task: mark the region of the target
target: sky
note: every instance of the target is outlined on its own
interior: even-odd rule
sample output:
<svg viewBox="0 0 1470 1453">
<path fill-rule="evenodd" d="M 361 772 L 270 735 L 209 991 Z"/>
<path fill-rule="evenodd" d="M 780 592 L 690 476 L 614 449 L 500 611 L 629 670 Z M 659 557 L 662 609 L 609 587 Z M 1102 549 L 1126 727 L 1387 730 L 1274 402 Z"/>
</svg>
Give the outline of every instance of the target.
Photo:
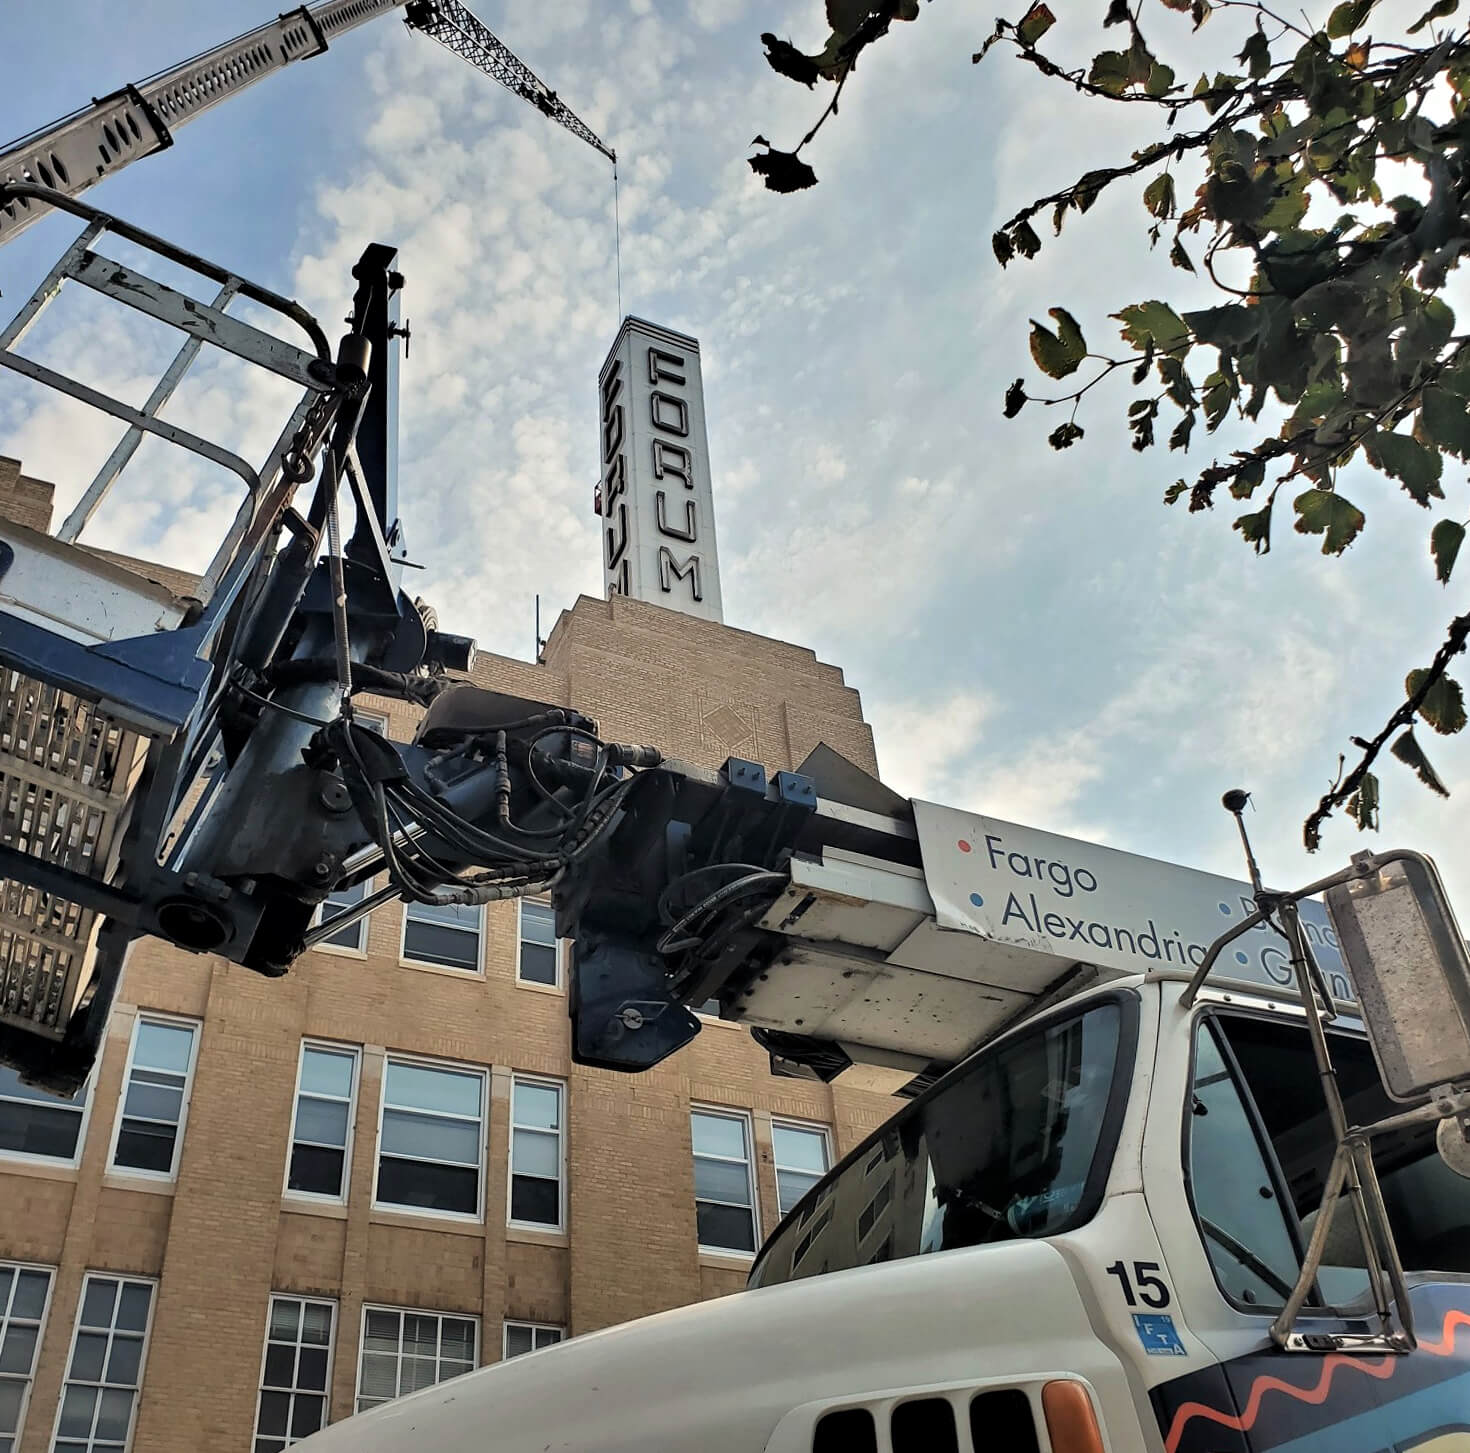
<svg viewBox="0 0 1470 1453">
<path fill-rule="evenodd" d="M 826 37 L 819 0 L 477 0 L 476 12 L 620 154 L 621 308 L 607 161 L 425 37 L 380 19 L 182 129 L 174 146 L 92 190 L 90 201 L 306 304 L 334 337 L 351 300 L 351 262 L 373 240 L 398 245 L 413 346 L 402 371 L 400 501 L 419 590 L 482 648 L 530 659 L 536 594 L 546 623 L 581 594 L 601 595 L 596 376 L 622 313 L 642 315 L 701 340 L 726 622 L 811 647 L 861 692 L 885 780 L 903 793 L 1240 877 L 1238 841 L 1218 797 L 1236 785 L 1254 792 L 1250 825 L 1267 878 L 1281 887 L 1320 876 L 1374 842 L 1429 851 L 1470 915 L 1470 854 L 1460 818 L 1470 791 L 1470 744 L 1420 735 L 1454 796 L 1434 799 L 1384 754 L 1384 833 L 1365 839 L 1339 819 L 1315 859 L 1301 851 L 1300 828 L 1355 734 L 1372 735 L 1401 699 L 1404 671 L 1427 662 L 1463 601 L 1432 579 L 1426 515 L 1371 473 L 1343 481 L 1370 523 L 1341 561 L 1279 524 L 1274 550 L 1257 559 L 1232 531 L 1230 501 L 1205 516 L 1162 505 L 1163 488 L 1245 440 L 1228 428 L 1182 456 L 1128 448 L 1124 392 L 1097 389 L 1080 417 L 1088 437 L 1064 454 L 1046 447 L 1057 410 L 1001 416 L 1004 388 L 1030 369 L 1025 320 L 1065 305 L 1100 352 L 1117 339 L 1107 314 L 1148 296 L 1203 307 L 1210 292 L 1148 252 L 1138 186 L 1109 195 L 1029 263 L 996 266 L 990 233 L 1020 206 L 1153 138 L 1135 108 L 1101 108 L 1040 80 L 1002 49 L 972 66 L 997 7 L 939 0 L 863 56 L 834 119 L 806 152 L 821 184 L 793 197 L 766 193 L 744 162 L 755 134 L 792 145 L 826 102 L 768 69 L 758 36 L 769 29 L 814 51 Z M 11 15 L 0 136 L 16 136 L 271 17 L 256 0 L 134 0 L 54 0 Z M 230 476 L 192 470 L 150 442 L 138 456 L 133 493 L 104 507 L 85 538 L 186 568 L 202 567 L 236 503 Z M 173 347 L 161 328 L 126 330 L 91 298 L 64 295 L 26 351 L 140 402 Z M 0 385 L 0 451 L 56 485 L 63 510 L 90 480 L 118 432 L 6 377 Z M 167 415 L 261 458 L 292 405 L 292 390 L 208 368 Z M 0 308 L 7 319 L 77 229 L 53 217 L 0 251 Z M 1219 20 L 1197 37 L 1160 6 L 1149 36 L 1179 71 L 1222 66 L 1241 41 Z M 1056 50 L 1079 59 L 1101 48 L 1100 3 L 1057 8 Z M 1452 513 L 1463 471 L 1446 468 Z"/>
</svg>

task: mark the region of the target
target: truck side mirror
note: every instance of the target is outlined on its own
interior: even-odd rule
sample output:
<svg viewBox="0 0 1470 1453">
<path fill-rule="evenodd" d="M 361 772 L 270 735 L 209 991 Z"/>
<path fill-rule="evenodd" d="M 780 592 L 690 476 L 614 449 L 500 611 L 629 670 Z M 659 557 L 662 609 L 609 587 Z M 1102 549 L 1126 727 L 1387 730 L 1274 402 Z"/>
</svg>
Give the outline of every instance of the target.
<svg viewBox="0 0 1470 1453">
<path fill-rule="evenodd" d="M 1418 1104 L 1434 1092 L 1470 1084 L 1470 959 L 1434 863 L 1419 853 L 1395 853 L 1387 863 L 1377 854 L 1376 870 L 1329 888 L 1325 894 L 1327 907 L 1361 1005 L 1364 1022 L 1385 1088 L 1396 1101 Z"/>
</svg>

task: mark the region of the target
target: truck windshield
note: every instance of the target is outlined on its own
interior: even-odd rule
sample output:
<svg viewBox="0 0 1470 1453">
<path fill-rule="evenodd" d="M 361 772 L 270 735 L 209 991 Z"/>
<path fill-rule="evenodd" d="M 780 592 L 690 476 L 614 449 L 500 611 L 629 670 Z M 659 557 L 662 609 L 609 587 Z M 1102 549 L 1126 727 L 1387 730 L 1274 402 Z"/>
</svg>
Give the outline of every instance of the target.
<svg viewBox="0 0 1470 1453">
<path fill-rule="evenodd" d="M 1017 1238 L 1049 1235 L 1085 1221 L 1096 1209 L 1112 1154 L 1130 1075 L 1136 1005 L 1122 996 L 1059 1019 L 981 1052 L 910 1105 L 809 1192 L 767 1241 L 748 1282 L 754 1288 L 869 1263 Z"/>
</svg>

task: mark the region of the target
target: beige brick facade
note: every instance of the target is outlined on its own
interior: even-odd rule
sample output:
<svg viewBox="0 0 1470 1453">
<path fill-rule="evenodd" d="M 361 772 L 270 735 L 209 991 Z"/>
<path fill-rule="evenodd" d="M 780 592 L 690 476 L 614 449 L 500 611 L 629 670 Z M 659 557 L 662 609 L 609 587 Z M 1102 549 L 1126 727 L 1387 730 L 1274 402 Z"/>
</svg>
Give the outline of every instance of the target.
<svg viewBox="0 0 1470 1453">
<path fill-rule="evenodd" d="M 499 1359 L 505 1319 L 564 1327 L 570 1336 L 742 1286 L 745 1262 L 700 1252 L 696 1239 L 690 1105 L 744 1111 L 753 1133 L 761 1235 L 778 1221 L 772 1117 L 826 1127 L 835 1159 L 891 1113 L 891 1099 L 768 1074 L 766 1056 L 740 1027 L 709 1022 L 694 1044 L 652 1072 L 632 1078 L 572 1065 L 564 991 L 517 983 L 518 917 L 514 903 L 486 907 L 478 973 L 410 966 L 400 959 L 403 904 L 393 903 L 371 914 L 364 952 L 311 951 L 280 981 L 147 940 L 135 946 L 91 1097 L 77 1165 L 0 1156 L 0 1260 L 52 1268 L 52 1288 L 19 1453 L 49 1450 L 86 1272 L 127 1273 L 157 1282 L 132 1444 L 133 1453 L 251 1449 L 271 1292 L 331 1300 L 337 1310 L 330 1362 L 330 1418 L 353 1411 L 364 1304 L 452 1313 L 479 1320 L 478 1363 Z M 611 739 L 654 742 L 669 754 L 714 767 L 733 753 L 789 770 L 821 741 L 873 769 L 872 736 L 840 671 L 801 648 L 631 601 L 581 598 L 552 631 L 542 665 L 483 656 L 474 675 L 484 685 L 588 712 Z M 465 1221 L 374 1207 L 384 1062 L 396 1054 L 483 1071 L 481 1218 Z M 199 1026 L 176 1177 L 153 1180 L 108 1169 L 131 1040 L 138 1014 L 176 1016 Z M 340 1206 L 283 1194 L 302 1040 L 353 1046 L 360 1052 L 347 1195 Z M 564 1231 L 508 1228 L 511 1085 L 518 1073 L 563 1084 Z M 43 526 L 50 495 L 0 459 L 0 508 Z M 414 716 L 402 703 L 366 700 L 363 706 L 389 714 L 393 737 L 409 736 Z"/>
</svg>

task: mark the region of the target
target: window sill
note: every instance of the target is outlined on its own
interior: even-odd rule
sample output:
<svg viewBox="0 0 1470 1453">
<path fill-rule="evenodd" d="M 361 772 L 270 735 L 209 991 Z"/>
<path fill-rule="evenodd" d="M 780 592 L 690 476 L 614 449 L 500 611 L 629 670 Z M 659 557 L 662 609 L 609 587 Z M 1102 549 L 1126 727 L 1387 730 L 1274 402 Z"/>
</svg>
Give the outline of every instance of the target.
<svg viewBox="0 0 1470 1453">
<path fill-rule="evenodd" d="M 728 1021 L 718 1017 L 710 1016 L 694 1011 L 701 1024 L 705 1026 L 714 1026 L 722 1029 L 740 1031 L 748 1028 L 744 1023 L 737 1021 Z"/>
<path fill-rule="evenodd" d="M 565 989 L 560 985 L 547 985 L 529 981 L 525 981 L 517 977 L 515 981 L 516 988 L 559 998 L 565 998 Z"/>
<path fill-rule="evenodd" d="M 312 952 L 325 954 L 357 960 L 365 960 L 368 956 L 366 950 L 350 948 L 342 945 L 335 945 L 323 943 L 312 946 Z"/>
<path fill-rule="evenodd" d="M 464 969 L 412 960 L 400 957 L 397 963 L 400 967 L 465 981 L 484 983 L 486 977 L 483 970 Z"/>
<path fill-rule="evenodd" d="M 724 1251 L 700 1247 L 698 1254 L 699 1265 L 719 1269 L 739 1270 L 748 1272 L 755 1259 L 755 1252 Z"/>
<path fill-rule="evenodd" d="M 122 1170 L 108 1170 L 103 1177 L 102 1184 L 104 1188 L 115 1189 L 167 1196 L 175 1195 L 176 1181 L 171 1177 L 154 1176 Z"/>
<path fill-rule="evenodd" d="M 569 1234 L 564 1230 L 555 1230 L 516 1225 L 508 1225 L 506 1231 L 506 1241 L 560 1247 L 569 1247 Z"/>
<path fill-rule="evenodd" d="M 375 1206 L 371 1209 L 369 1219 L 371 1223 L 478 1237 L 483 1238 L 486 1234 L 484 1221 L 449 1214 L 419 1213 Z"/>
<path fill-rule="evenodd" d="M 77 1166 L 64 1161 L 4 1155 L 0 1157 L 0 1175 L 15 1174 L 32 1178 L 68 1182 L 76 1182 L 80 1170 Z"/>
<path fill-rule="evenodd" d="M 281 1199 L 281 1208 L 283 1213 L 315 1216 L 332 1219 L 346 1220 L 348 1216 L 347 1206 L 343 1203 L 324 1200 L 315 1200 L 285 1192 Z"/>
</svg>

